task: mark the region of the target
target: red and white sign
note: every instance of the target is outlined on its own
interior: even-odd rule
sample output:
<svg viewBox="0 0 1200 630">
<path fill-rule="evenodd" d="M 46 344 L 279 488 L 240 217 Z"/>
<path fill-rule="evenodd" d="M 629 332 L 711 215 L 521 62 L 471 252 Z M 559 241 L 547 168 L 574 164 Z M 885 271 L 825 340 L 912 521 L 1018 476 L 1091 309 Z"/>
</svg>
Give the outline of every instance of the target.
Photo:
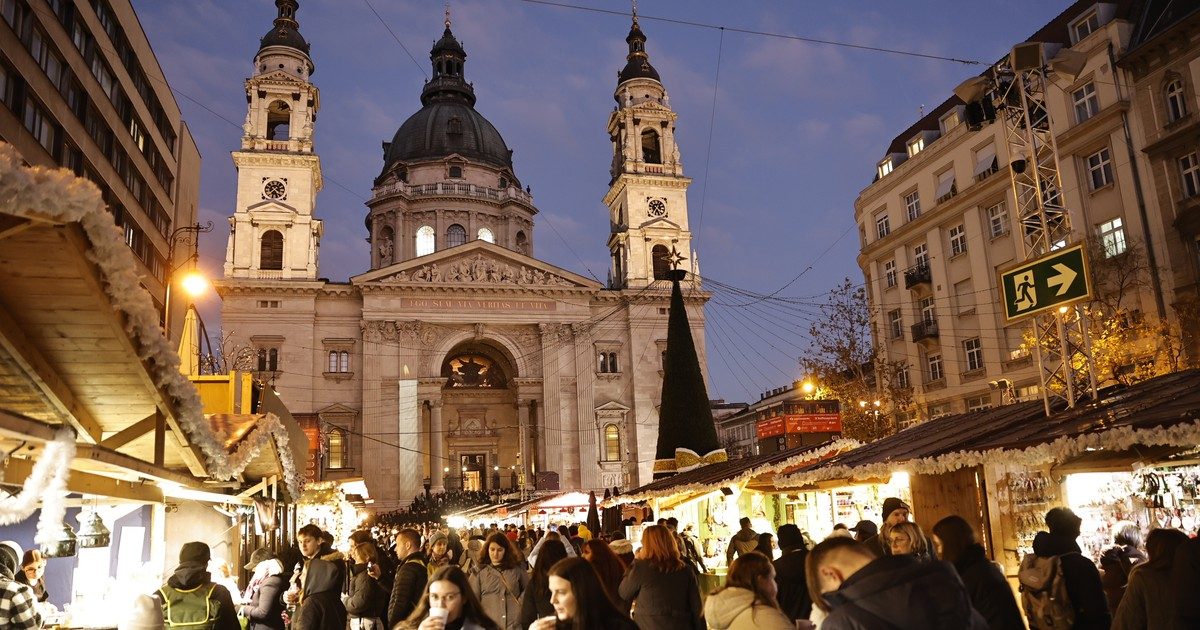
<svg viewBox="0 0 1200 630">
<path fill-rule="evenodd" d="M 757 437 L 760 439 L 782 435 L 785 431 L 785 420 L 783 416 L 779 416 L 761 420 L 756 423 Z"/>
<path fill-rule="evenodd" d="M 820 413 L 816 414 L 786 415 L 786 433 L 840 433 L 842 429 L 840 413 Z"/>
</svg>

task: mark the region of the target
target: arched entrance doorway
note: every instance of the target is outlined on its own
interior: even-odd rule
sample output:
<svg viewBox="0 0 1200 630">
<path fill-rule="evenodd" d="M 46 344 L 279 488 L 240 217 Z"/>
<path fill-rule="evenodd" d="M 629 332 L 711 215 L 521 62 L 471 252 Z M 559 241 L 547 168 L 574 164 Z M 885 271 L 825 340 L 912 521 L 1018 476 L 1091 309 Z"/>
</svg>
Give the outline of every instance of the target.
<svg viewBox="0 0 1200 630">
<path fill-rule="evenodd" d="M 518 422 L 516 406 L 517 394 L 515 380 L 517 375 L 514 362 L 502 347 L 487 340 L 471 340 L 453 346 L 442 362 L 441 375 L 445 380 L 442 389 L 443 416 L 445 424 L 448 461 L 444 469 L 446 488 L 472 491 L 501 492 L 515 489 L 519 465 Z"/>
</svg>

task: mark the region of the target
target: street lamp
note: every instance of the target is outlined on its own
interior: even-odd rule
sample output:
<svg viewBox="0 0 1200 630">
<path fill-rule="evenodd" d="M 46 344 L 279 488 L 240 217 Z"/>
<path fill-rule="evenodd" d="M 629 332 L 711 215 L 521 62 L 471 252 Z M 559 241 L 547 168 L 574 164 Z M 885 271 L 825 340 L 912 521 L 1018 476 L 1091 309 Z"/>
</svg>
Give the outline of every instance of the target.
<svg viewBox="0 0 1200 630">
<path fill-rule="evenodd" d="M 204 226 L 198 223 L 177 228 L 168 236 L 168 247 L 167 258 L 169 266 L 174 263 L 176 248 L 180 244 L 192 247 L 192 253 L 178 265 L 172 266 L 166 275 L 165 285 L 163 328 L 166 337 L 170 339 L 170 319 L 172 287 L 176 280 L 175 274 L 185 265 L 190 263 L 191 267 L 179 280 L 181 287 L 189 298 L 199 297 L 207 288 L 208 282 L 195 266 L 198 259 L 198 234 L 211 232 L 214 224 L 209 220 Z"/>
<path fill-rule="evenodd" d="M 880 417 L 882 402 L 877 399 L 876 400 L 869 402 L 865 400 L 859 400 L 858 403 L 861 411 L 866 414 L 871 414 L 873 417 L 873 426 L 878 430 L 879 415 Z"/>
</svg>

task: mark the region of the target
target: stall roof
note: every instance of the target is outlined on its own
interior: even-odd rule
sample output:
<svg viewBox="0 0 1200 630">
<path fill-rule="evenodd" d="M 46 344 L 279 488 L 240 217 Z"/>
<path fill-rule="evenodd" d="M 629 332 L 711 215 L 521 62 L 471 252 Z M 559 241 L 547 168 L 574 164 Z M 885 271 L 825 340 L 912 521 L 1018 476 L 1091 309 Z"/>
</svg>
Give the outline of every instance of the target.
<svg viewBox="0 0 1200 630">
<path fill-rule="evenodd" d="M 1130 386 L 1112 386 L 1101 391 L 1097 402 L 1067 409 L 1060 406 L 1047 418 L 1041 401 L 1022 402 L 978 412 L 958 414 L 932 420 L 810 466 L 778 480 L 779 487 L 799 487 L 819 481 L 881 477 L 900 469 L 915 473 L 941 473 L 996 460 L 1003 454 L 1003 463 L 1015 465 L 1055 464 L 1104 452 L 1124 452 L 1136 447 L 1173 447 L 1181 451 L 1200 445 L 1200 370 L 1188 370 L 1161 376 Z"/>
<path fill-rule="evenodd" d="M 706 494 L 724 486 L 739 485 L 761 476 L 772 476 L 788 472 L 818 459 L 843 450 L 855 447 L 859 443 L 849 440 L 836 440 L 810 446 L 803 446 L 774 453 L 736 459 L 704 466 L 657 480 L 625 493 L 609 499 L 604 505 L 608 507 L 651 499 L 684 494 Z"/>
</svg>

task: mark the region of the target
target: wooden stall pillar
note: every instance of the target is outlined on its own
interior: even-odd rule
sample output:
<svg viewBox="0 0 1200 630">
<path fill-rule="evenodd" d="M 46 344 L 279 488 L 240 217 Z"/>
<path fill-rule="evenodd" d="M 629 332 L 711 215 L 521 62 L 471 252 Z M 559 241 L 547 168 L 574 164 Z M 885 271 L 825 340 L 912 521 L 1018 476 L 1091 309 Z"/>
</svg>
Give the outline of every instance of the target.
<svg viewBox="0 0 1200 630">
<path fill-rule="evenodd" d="M 943 518 L 955 514 L 967 520 L 976 531 L 990 556 L 993 552 L 989 547 L 991 539 L 987 503 L 983 483 L 983 472 L 978 466 L 936 475 L 913 474 L 910 478 L 913 517 L 930 537 L 933 526 Z"/>
</svg>

